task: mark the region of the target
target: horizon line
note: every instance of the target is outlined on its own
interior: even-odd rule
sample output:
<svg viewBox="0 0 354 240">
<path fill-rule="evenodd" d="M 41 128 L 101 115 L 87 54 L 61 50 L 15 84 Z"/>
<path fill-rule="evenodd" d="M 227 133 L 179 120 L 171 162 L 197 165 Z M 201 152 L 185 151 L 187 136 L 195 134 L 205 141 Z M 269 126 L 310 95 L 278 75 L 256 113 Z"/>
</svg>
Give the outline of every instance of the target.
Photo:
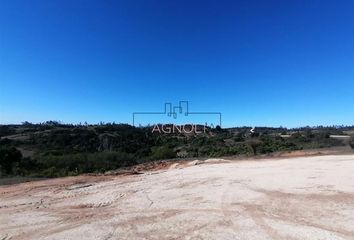
<svg viewBox="0 0 354 240">
<path fill-rule="evenodd" d="M 110 125 L 108 124 L 115 125 L 128 125 L 133 127 L 137 127 L 139 126 L 135 126 L 130 123 L 118 122 L 113 121 L 111 122 L 107 122 L 101 121 L 97 123 L 90 123 L 86 121 L 81 122 L 71 123 L 54 120 L 47 120 L 49 121 L 38 122 L 34 122 L 24 121 L 20 123 L 4 123 L 0 122 L 0 126 L 15 125 L 15 126 L 26 125 L 26 124 L 31 125 L 50 125 L 50 122 L 55 123 L 59 125 L 64 125 L 71 126 L 69 125 L 78 126 L 91 126 Z M 352 124 L 337 124 L 315 125 L 301 125 L 294 127 L 285 126 L 281 125 L 280 126 L 268 125 L 240 125 L 221 127 L 222 129 L 239 128 L 249 127 L 254 128 L 252 127 L 259 128 L 283 128 L 288 129 L 309 128 L 320 128 L 318 127 L 328 128 L 332 127 L 333 128 L 337 128 L 354 127 L 354 123 Z M 155 123 L 158 124 L 174 124 L 172 123 Z M 149 127 L 147 124 L 146 126 L 142 126 L 145 127 Z M 179 124 L 182 125 L 186 125 L 184 124 Z M 193 123 L 189 123 L 187 124 L 191 124 Z"/>
</svg>

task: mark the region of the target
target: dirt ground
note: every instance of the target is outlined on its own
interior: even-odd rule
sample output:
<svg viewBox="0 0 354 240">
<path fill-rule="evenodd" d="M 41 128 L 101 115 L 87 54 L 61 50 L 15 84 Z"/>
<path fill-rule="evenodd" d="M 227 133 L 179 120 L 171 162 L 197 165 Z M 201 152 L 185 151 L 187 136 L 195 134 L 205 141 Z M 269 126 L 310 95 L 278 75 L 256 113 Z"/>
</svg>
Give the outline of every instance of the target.
<svg viewBox="0 0 354 240">
<path fill-rule="evenodd" d="M 322 239 L 354 239 L 354 155 L 330 155 L 328 156 L 290 157 L 281 159 L 262 159 L 241 161 L 216 159 L 178 163 L 172 163 L 160 169 L 137 174 L 71 177 L 32 182 L 0 187 L 0 240 L 17 239 L 61 239 L 103 239 L 248 239 L 252 240 L 263 239 Z"/>
</svg>

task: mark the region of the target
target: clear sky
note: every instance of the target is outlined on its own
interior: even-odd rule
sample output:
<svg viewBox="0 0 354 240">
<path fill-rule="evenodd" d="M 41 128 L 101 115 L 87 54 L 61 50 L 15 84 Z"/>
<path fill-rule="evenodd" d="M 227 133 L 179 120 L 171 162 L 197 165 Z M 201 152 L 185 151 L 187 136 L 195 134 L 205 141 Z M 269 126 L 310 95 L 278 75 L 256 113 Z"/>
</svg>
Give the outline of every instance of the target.
<svg viewBox="0 0 354 240">
<path fill-rule="evenodd" d="M 190 100 L 190 108 L 196 111 L 217 111 L 223 113 L 223 126 L 285 126 L 292 127 L 308 125 L 354 124 L 354 0 L 331 1 L 319 0 L 268 1 L 172 0 L 165 1 L 141 0 L 112 1 L 76 0 L 30 0 L 0 0 L 0 123 L 19 123 L 23 121 L 42 122 L 48 120 L 60 120 L 68 123 L 110 121 L 131 123 L 133 111 L 153 111 L 162 109 L 165 101 Z"/>
</svg>

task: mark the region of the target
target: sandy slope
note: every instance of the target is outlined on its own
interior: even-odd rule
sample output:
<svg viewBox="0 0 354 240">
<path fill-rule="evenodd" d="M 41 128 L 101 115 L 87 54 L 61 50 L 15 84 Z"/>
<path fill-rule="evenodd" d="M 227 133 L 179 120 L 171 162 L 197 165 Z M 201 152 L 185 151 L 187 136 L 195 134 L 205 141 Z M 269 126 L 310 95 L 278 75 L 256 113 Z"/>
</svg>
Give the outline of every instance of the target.
<svg viewBox="0 0 354 240">
<path fill-rule="evenodd" d="M 27 183 L 6 187 L 0 187 L 0 239 L 118 239 L 248 239 L 252 240 L 263 239 L 354 239 L 354 156 L 346 155 L 332 156 L 300 157 L 279 160 L 235 161 L 215 163 L 211 161 L 201 164 L 194 162 L 181 168 L 175 164 L 168 169 L 145 173 L 141 175 L 92 177 L 85 176 Z"/>
</svg>

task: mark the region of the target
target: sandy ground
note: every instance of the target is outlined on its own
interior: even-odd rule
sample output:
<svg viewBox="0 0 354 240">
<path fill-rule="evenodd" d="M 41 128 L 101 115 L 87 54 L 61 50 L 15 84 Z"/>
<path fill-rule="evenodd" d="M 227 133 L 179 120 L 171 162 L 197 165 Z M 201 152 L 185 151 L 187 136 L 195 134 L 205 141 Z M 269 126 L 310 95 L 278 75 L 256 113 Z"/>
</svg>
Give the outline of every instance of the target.
<svg viewBox="0 0 354 240">
<path fill-rule="evenodd" d="M 237 161 L 212 160 L 206 161 L 195 161 L 183 165 L 173 164 L 169 168 L 137 175 L 119 176 L 85 176 L 48 180 L 0 187 L 0 240 L 6 239 L 103 239 L 248 239 L 252 240 L 263 239 L 322 239 L 354 239 L 354 155 L 340 155 L 334 156 L 296 157 L 298 158 Z"/>
</svg>

